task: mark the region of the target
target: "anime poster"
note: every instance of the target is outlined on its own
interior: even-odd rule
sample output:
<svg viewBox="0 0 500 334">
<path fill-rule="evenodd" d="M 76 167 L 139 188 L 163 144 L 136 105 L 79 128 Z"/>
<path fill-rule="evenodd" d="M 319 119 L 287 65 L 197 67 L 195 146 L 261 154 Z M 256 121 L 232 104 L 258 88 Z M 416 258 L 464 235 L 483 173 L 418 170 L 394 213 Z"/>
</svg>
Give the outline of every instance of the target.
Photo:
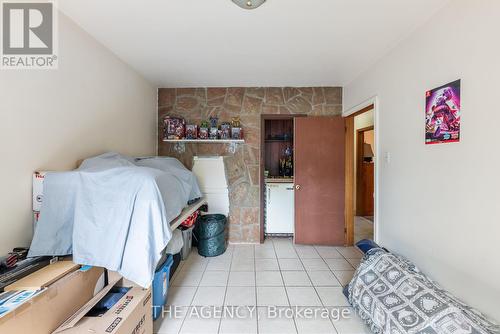
<svg viewBox="0 0 500 334">
<path fill-rule="evenodd" d="M 460 123 L 461 117 L 460 113 L 461 107 L 460 89 L 461 82 L 458 80 L 431 90 L 426 93 L 426 144 L 431 144 L 457 142 L 460 140 Z"/>
</svg>

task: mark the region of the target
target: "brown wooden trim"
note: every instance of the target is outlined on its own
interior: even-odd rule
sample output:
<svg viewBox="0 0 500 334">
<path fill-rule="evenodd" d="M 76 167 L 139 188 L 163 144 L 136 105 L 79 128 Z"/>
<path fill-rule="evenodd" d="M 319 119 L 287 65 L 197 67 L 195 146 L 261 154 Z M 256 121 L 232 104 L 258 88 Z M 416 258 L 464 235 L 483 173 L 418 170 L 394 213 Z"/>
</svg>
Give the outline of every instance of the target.
<svg viewBox="0 0 500 334">
<path fill-rule="evenodd" d="M 356 172 L 354 184 L 356 188 L 356 207 L 354 210 L 354 215 L 357 215 L 357 205 L 359 198 L 359 186 L 358 182 L 360 178 L 361 174 L 361 167 L 363 162 L 364 136 L 364 132 L 374 130 L 374 125 L 361 128 L 356 130 L 356 155 L 355 159 L 356 168 Z"/>
<path fill-rule="evenodd" d="M 374 126 L 370 126 L 356 130 L 356 155 L 355 159 L 356 169 L 356 173 L 354 182 L 354 186 L 356 189 L 355 203 L 353 212 L 353 216 L 364 215 L 358 211 L 360 204 L 362 200 L 362 189 L 361 182 L 364 157 L 363 155 L 364 151 L 364 134 L 365 132 L 374 130 Z"/>
<path fill-rule="evenodd" d="M 354 117 L 374 109 L 374 104 L 372 104 L 346 117 L 346 134 L 345 161 L 346 165 L 345 170 L 345 220 L 346 242 L 346 246 L 352 246 L 354 243 L 354 188 L 355 184 L 354 165 L 357 161 L 357 157 L 354 156 Z M 374 130 L 374 126 L 370 126 L 357 131 L 357 134 L 362 131 Z"/>
<path fill-rule="evenodd" d="M 307 117 L 307 114 L 261 114 L 261 129 L 260 152 L 260 173 L 259 177 L 260 183 L 260 242 L 264 243 L 265 238 L 264 223 L 264 210 L 265 182 L 264 177 L 265 161 L 265 121 L 269 120 L 292 119 L 296 117 Z"/>
<path fill-rule="evenodd" d="M 356 132 L 364 132 L 374 130 L 374 126 L 372 125 L 373 126 L 368 126 L 363 128 L 357 129 Z"/>
<path fill-rule="evenodd" d="M 368 106 L 363 108 L 356 112 L 347 116 L 348 117 L 353 117 L 357 116 L 366 112 L 374 109 L 374 104 L 372 104 Z"/>
<path fill-rule="evenodd" d="M 354 202 L 353 200 L 354 190 L 354 116 L 350 116 L 345 119 L 346 130 L 345 137 L 345 213 L 345 242 L 346 246 L 352 246 L 354 243 L 354 214 L 353 210 Z"/>
<path fill-rule="evenodd" d="M 364 132 L 373 130 L 375 126 L 371 125 L 366 127 L 356 130 L 356 155 L 355 159 L 356 165 L 356 177 L 354 181 L 354 186 L 356 189 L 356 201 L 354 207 L 353 215 L 356 216 L 358 215 L 358 204 L 360 200 L 360 186 L 359 181 L 361 178 L 361 170 L 363 162 L 363 148 L 364 140 L 363 136 Z"/>
</svg>

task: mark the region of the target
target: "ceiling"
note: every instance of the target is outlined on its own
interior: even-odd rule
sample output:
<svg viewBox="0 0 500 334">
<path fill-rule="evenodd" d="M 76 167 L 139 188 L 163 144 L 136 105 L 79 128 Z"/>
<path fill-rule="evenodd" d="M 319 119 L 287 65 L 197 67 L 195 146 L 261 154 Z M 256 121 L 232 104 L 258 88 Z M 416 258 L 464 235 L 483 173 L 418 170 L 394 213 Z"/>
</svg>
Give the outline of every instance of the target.
<svg viewBox="0 0 500 334">
<path fill-rule="evenodd" d="M 94 37 L 154 84 L 160 87 L 239 86 L 328 86 L 345 85 L 373 64 L 445 4 L 449 0 L 269 0 L 256 10 L 245 10 L 226 0 L 65 0 L 59 2 L 60 9 Z"/>
</svg>

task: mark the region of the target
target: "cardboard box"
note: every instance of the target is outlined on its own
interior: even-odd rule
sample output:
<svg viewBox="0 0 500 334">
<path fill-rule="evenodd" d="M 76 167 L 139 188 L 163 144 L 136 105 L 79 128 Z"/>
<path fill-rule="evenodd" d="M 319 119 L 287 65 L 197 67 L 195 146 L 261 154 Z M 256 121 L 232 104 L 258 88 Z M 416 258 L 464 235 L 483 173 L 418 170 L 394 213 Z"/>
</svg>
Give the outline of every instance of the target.
<svg viewBox="0 0 500 334">
<path fill-rule="evenodd" d="M 41 290 L 41 291 L 16 308 L 0 318 L 0 333 L 19 333 L 42 334 L 50 334 L 62 323 L 89 301 L 95 294 L 99 287 L 104 271 L 102 268 L 94 267 L 85 267 L 76 269 L 67 274 Z"/>
<path fill-rule="evenodd" d="M 55 330 L 53 334 L 59 333 L 68 334 L 86 334 L 90 333 L 99 334 L 153 334 L 152 305 L 152 297 L 151 288 L 145 289 L 123 278 L 117 273 L 109 272 L 109 284 L 103 289 L 76 313 L 59 327 Z M 122 298 L 105 313 L 98 317 L 91 317 L 86 315 L 114 286 L 121 287 L 129 287 L 130 289 Z"/>
<path fill-rule="evenodd" d="M 53 283 L 66 275 L 71 272 L 81 267 L 71 261 L 57 261 L 13 283 L 5 287 L 5 291 L 19 291 L 23 290 L 32 291 L 40 290 L 51 285 Z"/>
<path fill-rule="evenodd" d="M 43 199 L 43 184 L 45 176 L 48 172 L 44 171 L 38 171 L 33 173 L 32 181 L 33 189 L 33 194 L 32 201 L 33 211 L 35 211 L 39 212 L 41 208 Z"/>
</svg>

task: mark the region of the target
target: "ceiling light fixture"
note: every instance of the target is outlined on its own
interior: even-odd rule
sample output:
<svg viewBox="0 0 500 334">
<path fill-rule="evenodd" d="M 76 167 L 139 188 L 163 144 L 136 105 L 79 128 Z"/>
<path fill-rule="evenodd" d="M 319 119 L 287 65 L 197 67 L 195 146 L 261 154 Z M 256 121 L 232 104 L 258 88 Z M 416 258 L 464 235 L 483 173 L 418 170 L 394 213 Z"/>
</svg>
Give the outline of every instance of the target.
<svg viewBox="0 0 500 334">
<path fill-rule="evenodd" d="M 254 9 L 262 5 L 266 0 L 232 0 L 233 2 L 242 8 L 247 9 Z"/>
</svg>

